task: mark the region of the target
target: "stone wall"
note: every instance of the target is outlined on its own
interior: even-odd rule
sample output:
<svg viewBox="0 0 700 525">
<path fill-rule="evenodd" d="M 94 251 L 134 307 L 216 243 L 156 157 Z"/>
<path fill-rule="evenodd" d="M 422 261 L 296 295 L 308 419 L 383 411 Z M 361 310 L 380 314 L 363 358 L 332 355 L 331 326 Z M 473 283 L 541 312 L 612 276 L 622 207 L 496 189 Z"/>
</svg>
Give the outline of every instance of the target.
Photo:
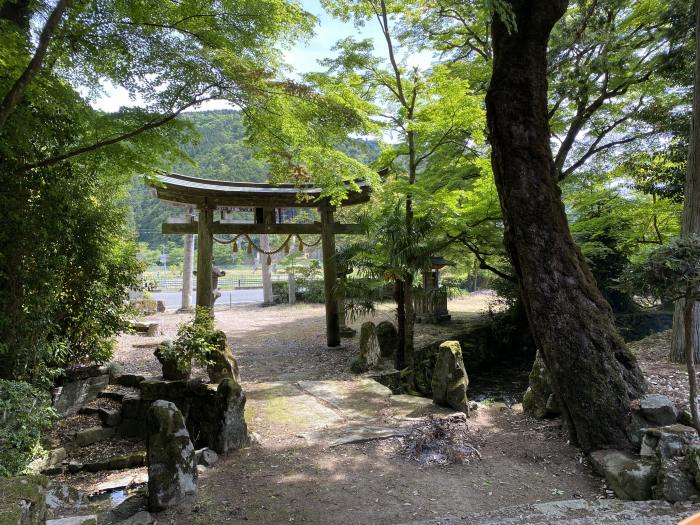
<svg viewBox="0 0 700 525">
<path fill-rule="evenodd" d="M 497 331 L 497 326 L 488 316 L 471 323 L 458 333 L 449 334 L 446 339 L 458 341 L 461 347 L 463 360 L 467 374 L 471 374 L 475 371 L 507 359 L 521 359 L 529 350 L 523 348 L 522 342 L 503 337 Z M 432 378 L 440 347 L 444 340 L 438 340 L 416 348 L 414 370 L 416 387 L 419 393 L 427 397 L 432 397 Z"/>
<path fill-rule="evenodd" d="M 248 442 L 248 432 L 244 417 L 244 412 L 246 399 L 239 384 L 233 379 L 224 379 L 219 384 L 208 383 L 201 379 L 170 381 L 155 379 L 146 379 L 138 383 L 139 393 L 134 393 L 124 397 L 122 401 L 122 421 L 118 432 L 125 437 L 145 437 L 145 423 L 148 409 L 155 400 L 163 400 L 173 402 L 183 415 L 189 434 L 197 448 L 208 447 L 219 453 L 223 453 L 244 447 Z"/>
</svg>

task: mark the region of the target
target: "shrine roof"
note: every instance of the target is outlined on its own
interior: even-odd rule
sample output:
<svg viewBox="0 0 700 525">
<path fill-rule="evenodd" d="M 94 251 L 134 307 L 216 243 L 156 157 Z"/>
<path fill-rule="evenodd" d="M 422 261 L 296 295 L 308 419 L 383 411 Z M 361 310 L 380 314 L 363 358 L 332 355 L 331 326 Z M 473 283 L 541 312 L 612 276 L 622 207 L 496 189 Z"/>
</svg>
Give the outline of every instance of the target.
<svg viewBox="0 0 700 525">
<path fill-rule="evenodd" d="M 272 207 L 276 208 L 309 207 L 320 207 L 327 201 L 322 196 L 322 189 L 308 185 L 284 184 L 276 185 L 265 183 L 240 182 L 198 178 L 172 173 L 160 172 L 150 184 L 154 188 L 159 199 L 180 204 L 188 204 L 196 206 L 227 207 Z M 349 190 L 347 196 L 339 205 L 346 206 L 369 202 L 371 187 L 364 181 L 358 180 L 359 191 L 350 191 L 350 184 L 346 183 Z"/>
</svg>

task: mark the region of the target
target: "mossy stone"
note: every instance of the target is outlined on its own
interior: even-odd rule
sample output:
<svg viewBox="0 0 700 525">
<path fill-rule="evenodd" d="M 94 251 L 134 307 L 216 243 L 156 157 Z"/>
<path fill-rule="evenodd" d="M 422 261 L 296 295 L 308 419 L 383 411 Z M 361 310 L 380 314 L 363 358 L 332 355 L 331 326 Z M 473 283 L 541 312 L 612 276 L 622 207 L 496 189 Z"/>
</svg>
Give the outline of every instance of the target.
<svg viewBox="0 0 700 525">
<path fill-rule="evenodd" d="M 555 417 L 561 414 L 561 410 L 558 401 L 552 390 L 548 373 L 543 359 L 538 349 L 529 377 L 529 386 L 523 397 L 523 408 L 526 413 L 540 419 Z"/>
<path fill-rule="evenodd" d="M 46 513 L 45 492 L 49 481 L 42 475 L 27 475 L 18 477 L 0 478 L 0 492 L 2 496 L 0 500 L 0 524 L 6 524 L 37 525 L 45 523 Z"/>
<path fill-rule="evenodd" d="M 216 331 L 212 336 L 216 349 L 208 355 L 211 364 L 207 364 L 207 372 L 212 383 L 218 383 L 224 379 L 229 378 L 233 379 L 238 383 L 240 379 L 238 365 L 228 345 L 224 332 L 220 331 Z"/>
<path fill-rule="evenodd" d="M 469 413 L 467 395 L 468 377 L 464 366 L 460 344 L 456 341 L 446 341 L 440 345 L 437 359 L 432 377 L 432 385 L 433 401 L 439 405 L 448 406 L 465 413 Z"/>
<path fill-rule="evenodd" d="M 149 507 L 150 511 L 158 511 L 188 502 L 196 493 L 197 473 L 194 448 L 181 413 L 173 403 L 158 399 L 149 407 L 147 422 L 147 451 Z"/>
</svg>

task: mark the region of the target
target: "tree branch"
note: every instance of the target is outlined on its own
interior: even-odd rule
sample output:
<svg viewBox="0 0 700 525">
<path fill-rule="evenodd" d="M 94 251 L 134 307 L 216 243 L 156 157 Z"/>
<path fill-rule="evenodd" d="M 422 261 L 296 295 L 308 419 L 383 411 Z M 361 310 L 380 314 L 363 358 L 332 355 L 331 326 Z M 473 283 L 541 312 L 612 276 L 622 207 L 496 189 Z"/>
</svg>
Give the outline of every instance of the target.
<svg viewBox="0 0 700 525">
<path fill-rule="evenodd" d="M 72 0 L 59 0 L 48 18 L 40 35 L 37 47 L 33 56 L 26 68 L 7 93 L 0 104 L 0 129 L 2 129 L 16 106 L 24 94 L 28 86 L 39 72 L 46 56 L 49 44 L 54 33 L 57 28 L 66 9 L 71 4 Z"/>
<path fill-rule="evenodd" d="M 474 254 L 479 263 L 479 268 L 487 270 L 504 279 L 517 284 L 517 279 L 516 277 L 501 271 L 487 263 L 485 259 L 479 251 L 476 246 L 471 243 L 465 239 L 459 237 L 459 241 L 468 249 Z"/>
<path fill-rule="evenodd" d="M 175 119 L 181 113 L 188 108 L 210 99 L 214 97 L 196 98 L 177 110 L 159 119 L 147 123 L 135 129 L 112 138 L 99 141 L 87 146 L 79 147 L 62 154 L 39 161 L 21 166 L 18 171 L 20 173 L 33 169 L 46 167 L 54 165 L 71 158 L 87 153 L 93 152 L 107 146 L 115 144 L 135 137 L 143 133 L 160 127 Z"/>
</svg>

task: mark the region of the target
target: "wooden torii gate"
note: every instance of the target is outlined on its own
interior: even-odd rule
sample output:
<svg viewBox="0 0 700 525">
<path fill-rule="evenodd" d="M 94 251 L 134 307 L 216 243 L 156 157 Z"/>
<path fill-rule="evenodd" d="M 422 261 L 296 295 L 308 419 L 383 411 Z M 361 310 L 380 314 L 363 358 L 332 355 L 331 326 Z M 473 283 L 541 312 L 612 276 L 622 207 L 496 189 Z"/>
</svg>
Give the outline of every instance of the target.
<svg viewBox="0 0 700 525">
<path fill-rule="evenodd" d="M 321 189 L 312 187 L 289 184 L 274 185 L 261 183 L 232 182 L 197 178 L 170 173 L 158 175 L 151 185 L 155 190 L 157 197 L 164 201 L 197 208 L 199 217 L 188 222 L 162 224 L 162 234 L 194 234 L 198 235 L 196 305 L 213 308 L 212 271 L 214 235 L 219 234 L 279 234 L 288 235 L 317 234 L 321 236 L 322 248 L 327 340 L 328 346 L 332 347 L 340 345 L 338 300 L 334 297 L 337 280 L 337 266 L 335 254 L 335 234 L 362 234 L 362 228 L 355 224 L 341 224 L 334 221 L 334 207 L 325 199 L 321 198 Z M 277 208 L 317 208 L 322 221 L 309 224 L 275 223 L 275 212 Z M 255 208 L 255 223 L 216 221 L 214 215 L 217 208 Z M 340 205 L 345 206 L 366 203 L 370 197 L 370 188 L 364 181 L 358 181 L 359 191 L 350 191 Z"/>
</svg>

